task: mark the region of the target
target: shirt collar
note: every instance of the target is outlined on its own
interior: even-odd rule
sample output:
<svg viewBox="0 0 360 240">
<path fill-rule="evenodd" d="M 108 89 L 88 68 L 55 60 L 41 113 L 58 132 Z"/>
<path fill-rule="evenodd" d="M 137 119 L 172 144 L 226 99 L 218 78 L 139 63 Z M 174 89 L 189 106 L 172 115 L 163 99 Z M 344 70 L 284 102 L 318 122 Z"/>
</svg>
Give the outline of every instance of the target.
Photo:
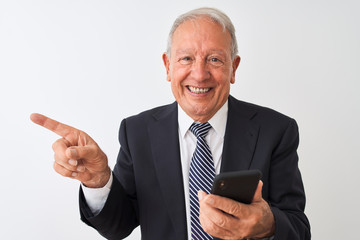
<svg viewBox="0 0 360 240">
<path fill-rule="evenodd" d="M 228 114 L 228 99 L 225 103 L 208 122 L 210 123 L 212 127 L 218 135 L 222 138 L 224 137 L 225 133 L 227 118 Z M 178 117 L 179 129 L 181 137 L 184 138 L 191 125 L 194 123 L 194 120 L 184 112 L 184 111 L 179 105 L 178 108 Z"/>
</svg>

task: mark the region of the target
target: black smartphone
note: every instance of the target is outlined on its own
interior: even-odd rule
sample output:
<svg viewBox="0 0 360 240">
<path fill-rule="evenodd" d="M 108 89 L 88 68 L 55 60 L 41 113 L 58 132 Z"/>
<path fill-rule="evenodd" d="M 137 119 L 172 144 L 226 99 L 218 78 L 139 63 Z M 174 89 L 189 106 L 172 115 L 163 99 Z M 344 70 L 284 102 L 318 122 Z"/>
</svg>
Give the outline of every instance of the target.
<svg viewBox="0 0 360 240">
<path fill-rule="evenodd" d="M 243 171 L 227 172 L 218 174 L 215 178 L 212 188 L 211 193 L 214 194 L 235 200 L 236 201 L 244 203 L 249 204 L 251 203 L 261 176 L 261 172 L 258 170 L 245 170 Z"/>
</svg>

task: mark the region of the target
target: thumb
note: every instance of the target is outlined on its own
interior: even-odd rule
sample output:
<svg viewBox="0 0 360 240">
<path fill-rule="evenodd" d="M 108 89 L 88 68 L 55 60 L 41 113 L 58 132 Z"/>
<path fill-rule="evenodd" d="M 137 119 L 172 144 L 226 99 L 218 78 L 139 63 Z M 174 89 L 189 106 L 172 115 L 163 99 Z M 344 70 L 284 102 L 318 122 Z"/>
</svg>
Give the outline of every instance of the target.
<svg viewBox="0 0 360 240">
<path fill-rule="evenodd" d="M 70 147 L 66 149 L 65 153 L 66 157 L 68 157 L 70 159 L 78 159 L 77 155 L 78 157 L 77 151 L 75 147 Z"/>
<path fill-rule="evenodd" d="M 66 149 L 66 156 L 71 159 L 77 160 L 78 159 L 91 159 L 96 158 L 100 149 L 97 149 L 91 146 L 72 146 Z"/>
<path fill-rule="evenodd" d="M 260 180 L 259 182 L 253 198 L 252 202 L 257 202 L 261 201 L 262 197 L 262 192 L 263 182 Z"/>
</svg>

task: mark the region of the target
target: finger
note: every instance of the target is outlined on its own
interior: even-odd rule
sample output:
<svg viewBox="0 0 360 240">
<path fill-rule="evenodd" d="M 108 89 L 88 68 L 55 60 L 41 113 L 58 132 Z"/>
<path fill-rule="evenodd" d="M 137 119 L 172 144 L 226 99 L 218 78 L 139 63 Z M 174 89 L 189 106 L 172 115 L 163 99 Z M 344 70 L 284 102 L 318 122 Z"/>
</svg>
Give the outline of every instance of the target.
<svg viewBox="0 0 360 240">
<path fill-rule="evenodd" d="M 64 124 L 52 119 L 45 116 L 37 113 L 32 113 L 34 114 L 31 114 L 30 118 L 33 122 L 50 130 L 62 137 L 70 141 L 72 140 L 67 137 L 72 133 L 76 132 L 80 132 L 79 130 L 70 126 Z"/>
<path fill-rule="evenodd" d="M 76 160 L 72 160 L 67 158 L 64 158 L 58 155 L 55 155 L 54 158 L 55 162 L 65 168 L 69 170 L 70 171 L 77 171 L 78 166 L 77 166 L 78 164 Z"/>
<path fill-rule="evenodd" d="M 66 155 L 71 159 L 77 159 L 75 160 L 84 159 L 95 159 L 98 157 L 99 153 L 99 148 L 92 146 L 94 145 L 89 146 L 89 145 L 87 146 L 72 146 L 66 149 Z"/>
<path fill-rule="evenodd" d="M 234 225 L 233 226 L 233 221 L 231 216 L 226 214 L 218 209 L 213 207 L 206 203 L 206 200 L 202 201 L 204 202 L 200 202 L 199 216 L 199 220 L 201 225 L 205 232 L 215 237 L 220 237 L 224 239 L 226 237 L 231 235 L 231 231 L 230 230 Z"/>
<path fill-rule="evenodd" d="M 83 172 L 77 170 L 75 171 L 70 170 L 61 165 L 56 162 L 54 162 L 53 169 L 59 174 L 65 177 L 67 177 L 79 180 L 80 181 L 86 181 L 90 179 L 90 175 L 88 171 L 86 171 L 85 167 Z"/>
<path fill-rule="evenodd" d="M 53 167 L 56 172 L 61 175 L 65 177 L 74 178 L 78 176 L 78 173 L 76 171 L 72 171 L 59 164 L 55 161 Z"/>
<path fill-rule="evenodd" d="M 228 237 L 232 236 L 232 235 L 231 231 L 228 230 L 220 227 L 213 222 L 211 218 L 202 216 L 200 215 L 199 219 L 201 226 L 205 232 L 211 235 L 211 236 L 223 239 L 231 239 Z"/>
<path fill-rule="evenodd" d="M 76 171 L 78 163 L 79 162 L 75 159 L 71 159 L 71 158 L 67 156 L 66 151 L 67 150 L 70 143 L 66 140 L 62 138 L 63 139 L 58 139 L 57 142 L 56 140 L 52 146 L 53 149 L 55 154 L 54 156 L 55 162 L 59 163 L 58 164 L 71 171 Z"/>
<path fill-rule="evenodd" d="M 73 171 L 81 172 L 85 172 L 86 170 L 85 163 L 86 165 L 86 160 L 92 159 L 92 162 L 97 160 L 97 159 L 101 160 L 100 156 L 101 154 L 101 150 L 96 146 L 98 145 L 92 145 L 90 146 L 72 146 L 65 149 L 64 150 L 66 156 L 68 160 L 63 163 L 62 165 L 66 168 Z M 73 166 L 71 166 L 67 165 L 69 164 Z"/>
<path fill-rule="evenodd" d="M 262 199 L 262 192 L 263 182 L 260 180 L 259 182 L 253 198 L 252 203 L 261 201 Z"/>
<path fill-rule="evenodd" d="M 198 191 L 198 196 L 199 202 L 203 200 L 202 199 L 208 195 L 208 194 L 201 190 Z"/>
<path fill-rule="evenodd" d="M 206 203 L 213 207 L 214 207 L 228 214 L 233 216 L 238 217 L 242 216 L 247 213 L 247 209 L 245 206 L 246 204 L 241 203 L 234 200 L 216 195 L 211 194 L 206 197 Z"/>
<path fill-rule="evenodd" d="M 225 229 L 229 228 L 229 224 L 231 227 L 232 217 L 231 216 L 225 213 L 219 209 L 214 207 L 210 205 L 205 202 L 205 203 L 200 204 L 200 215 L 209 219 L 217 226 L 221 228 L 225 228 Z"/>
</svg>

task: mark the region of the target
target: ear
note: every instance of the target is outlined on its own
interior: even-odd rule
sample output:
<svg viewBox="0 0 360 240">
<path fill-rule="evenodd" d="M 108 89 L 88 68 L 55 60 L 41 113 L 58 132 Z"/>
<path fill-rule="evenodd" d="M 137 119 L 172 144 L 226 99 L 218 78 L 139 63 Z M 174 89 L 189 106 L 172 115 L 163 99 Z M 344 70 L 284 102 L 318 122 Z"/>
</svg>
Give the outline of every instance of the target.
<svg viewBox="0 0 360 240">
<path fill-rule="evenodd" d="M 239 65 L 241 60 L 240 56 L 236 56 L 233 61 L 232 64 L 232 74 L 231 78 L 230 83 L 234 84 L 235 82 L 235 73 Z"/>
<path fill-rule="evenodd" d="M 167 81 L 171 82 L 169 81 L 171 81 L 170 74 L 170 61 L 169 57 L 168 57 L 166 52 L 164 53 L 163 53 L 162 57 L 163 61 L 166 71 L 167 77 Z"/>
</svg>

